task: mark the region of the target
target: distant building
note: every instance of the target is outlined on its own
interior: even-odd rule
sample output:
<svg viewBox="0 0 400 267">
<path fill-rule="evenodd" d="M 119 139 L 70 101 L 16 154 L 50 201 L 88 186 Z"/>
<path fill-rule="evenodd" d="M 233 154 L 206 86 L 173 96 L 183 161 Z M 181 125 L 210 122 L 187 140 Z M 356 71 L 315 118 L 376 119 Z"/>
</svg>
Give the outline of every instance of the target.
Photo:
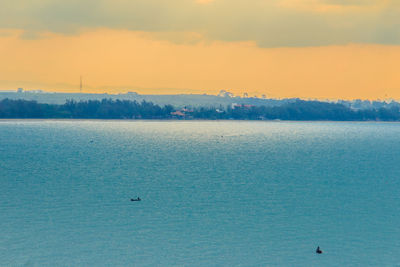
<svg viewBox="0 0 400 267">
<path fill-rule="evenodd" d="M 186 112 L 191 113 L 195 111 L 191 110 L 190 110 L 185 107 L 181 109 L 182 112 Z"/>
<path fill-rule="evenodd" d="M 23 93 L 24 89 L 22 88 L 18 88 L 17 91 L 17 93 Z"/>
<path fill-rule="evenodd" d="M 256 106 L 254 105 L 249 105 L 245 104 L 241 105 L 243 104 L 232 103 L 231 107 L 232 109 L 239 108 L 244 108 L 249 109 L 251 108 Z"/>
<path fill-rule="evenodd" d="M 249 109 L 253 107 L 255 107 L 255 105 L 242 105 L 242 107 Z"/>
<path fill-rule="evenodd" d="M 180 117 L 184 117 L 185 115 L 183 112 L 179 111 L 174 111 L 176 112 L 171 112 L 171 116 L 172 115 Z"/>
</svg>

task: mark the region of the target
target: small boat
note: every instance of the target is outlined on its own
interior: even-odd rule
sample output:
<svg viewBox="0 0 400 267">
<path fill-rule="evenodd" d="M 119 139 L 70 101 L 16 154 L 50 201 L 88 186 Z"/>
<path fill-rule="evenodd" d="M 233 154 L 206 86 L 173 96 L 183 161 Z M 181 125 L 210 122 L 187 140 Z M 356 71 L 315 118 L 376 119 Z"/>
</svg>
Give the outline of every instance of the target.
<svg viewBox="0 0 400 267">
<path fill-rule="evenodd" d="M 135 199 L 131 198 L 130 201 L 141 201 L 140 197 L 138 197 Z"/>
</svg>

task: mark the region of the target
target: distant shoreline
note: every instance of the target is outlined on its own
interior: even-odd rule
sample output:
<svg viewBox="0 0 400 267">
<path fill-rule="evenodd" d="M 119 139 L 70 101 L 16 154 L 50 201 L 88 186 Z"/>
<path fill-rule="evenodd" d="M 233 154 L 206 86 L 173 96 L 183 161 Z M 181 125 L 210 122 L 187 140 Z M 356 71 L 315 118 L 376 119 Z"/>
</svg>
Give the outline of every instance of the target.
<svg viewBox="0 0 400 267">
<path fill-rule="evenodd" d="M 127 100 L 115 100 L 109 99 L 81 101 L 68 100 L 63 104 L 48 104 L 25 100 L 2 99 L 0 103 L 0 119 L 42 119 L 73 120 L 77 119 L 86 120 L 132 120 L 191 121 L 202 120 L 207 121 L 211 120 L 232 121 L 306 121 L 361 122 L 400 121 L 400 104 L 394 103 L 379 108 L 361 109 L 355 109 L 339 103 L 332 103 L 316 101 L 308 101 L 298 100 L 277 106 L 260 106 L 245 104 L 220 105 L 215 107 L 197 107 L 187 106 L 179 108 L 169 104 L 162 106 L 149 102 L 144 101 L 140 102 Z"/>
<path fill-rule="evenodd" d="M 91 119 L 59 118 L 53 119 L 55 118 L 0 118 L 0 122 L 15 121 L 32 121 L 30 122 L 40 121 L 69 122 L 67 121 L 74 122 L 82 121 L 105 122 L 179 122 L 183 123 L 192 122 L 249 122 L 282 123 L 312 123 L 316 122 L 325 123 L 385 123 L 396 124 L 400 123 L 400 121 L 379 121 L 375 120 L 367 121 L 354 121 L 316 120 L 252 120 L 240 119 L 236 120 L 222 119 L 215 120 L 209 119 L 192 119 L 188 120 L 174 119 Z"/>
</svg>

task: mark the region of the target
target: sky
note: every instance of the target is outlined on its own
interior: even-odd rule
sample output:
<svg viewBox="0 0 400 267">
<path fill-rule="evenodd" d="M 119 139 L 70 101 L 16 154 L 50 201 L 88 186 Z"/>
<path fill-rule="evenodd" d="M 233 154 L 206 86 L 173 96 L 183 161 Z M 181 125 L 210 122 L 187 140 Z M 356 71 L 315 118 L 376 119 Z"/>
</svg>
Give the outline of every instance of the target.
<svg viewBox="0 0 400 267">
<path fill-rule="evenodd" d="M 0 90 L 15 90 L 20 87 L 29 90 L 43 90 L 57 92 L 79 92 L 79 78 L 83 76 L 83 92 L 118 93 L 133 91 L 143 94 L 158 94 L 199 93 L 216 94 L 222 89 L 241 96 L 246 92 L 251 96 L 264 94 L 268 97 L 277 98 L 295 97 L 318 99 L 400 99 L 400 1 L 396 0 L 79 0 L 0 0 Z"/>
</svg>

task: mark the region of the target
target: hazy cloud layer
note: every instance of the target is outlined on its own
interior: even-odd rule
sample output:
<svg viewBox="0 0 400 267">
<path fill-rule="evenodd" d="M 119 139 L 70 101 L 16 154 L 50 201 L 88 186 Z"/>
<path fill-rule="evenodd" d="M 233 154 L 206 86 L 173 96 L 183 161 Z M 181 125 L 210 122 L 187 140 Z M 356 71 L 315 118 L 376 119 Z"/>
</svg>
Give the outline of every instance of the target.
<svg viewBox="0 0 400 267">
<path fill-rule="evenodd" d="M 210 40 L 243 41 L 251 40 L 263 47 L 296 46 L 314 46 L 355 43 L 400 44 L 400 1 L 396 0 L 132 0 L 17 0 L 0 0 L 0 28 L 24 29 L 23 38 L 32 39 L 47 31 L 66 34 L 74 34 L 82 30 L 93 28 L 110 28 L 149 32 L 166 33 L 171 40 L 180 42 L 183 37 L 176 33 L 197 33 Z"/>
<path fill-rule="evenodd" d="M 354 44 L 341 46 L 260 48 L 253 42 L 195 42 L 188 44 L 179 44 L 161 40 L 162 36 L 154 37 L 151 33 L 122 30 L 100 29 L 95 31 L 89 31 L 76 35 L 47 34 L 42 38 L 31 40 L 18 38 L 18 32 L 9 32 L 0 38 L 0 90 L 15 90 L 20 87 L 30 90 L 35 89 L 54 91 L 79 91 L 80 76 L 83 75 L 84 92 L 117 92 L 136 91 L 142 94 L 217 93 L 223 89 L 241 96 L 244 92 L 255 95 L 265 94 L 270 97 L 335 98 L 347 99 L 362 98 L 374 99 L 391 97 L 400 100 L 400 78 L 398 74 L 400 67 L 400 46 Z M 196 35 L 186 37 L 197 39 Z"/>
</svg>

